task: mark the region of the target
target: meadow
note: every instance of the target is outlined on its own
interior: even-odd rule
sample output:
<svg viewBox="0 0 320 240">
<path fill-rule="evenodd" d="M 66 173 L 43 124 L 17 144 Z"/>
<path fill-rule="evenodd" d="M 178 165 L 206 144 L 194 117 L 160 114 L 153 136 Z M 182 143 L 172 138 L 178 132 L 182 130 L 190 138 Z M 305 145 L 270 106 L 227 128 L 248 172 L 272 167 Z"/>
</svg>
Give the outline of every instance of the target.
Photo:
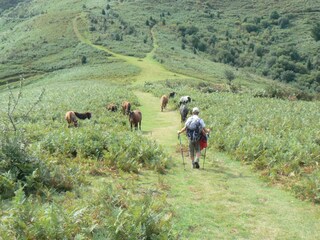
<svg viewBox="0 0 320 240">
<path fill-rule="evenodd" d="M 145 85 L 145 90 L 153 93 L 159 97 L 163 91 L 175 91 L 182 95 L 192 95 L 194 100 L 191 107 L 198 106 L 203 110 L 202 117 L 209 122 L 208 127 L 212 129 L 211 137 L 213 142 L 213 146 L 220 151 L 230 153 L 234 159 L 251 166 L 253 170 L 260 172 L 261 176 L 274 184 L 281 184 L 287 189 L 294 192 L 297 197 L 319 203 L 319 158 L 320 154 L 319 137 L 319 124 L 317 120 L 319 116 L 319 102 L 292 101 L 279 99 L 262 98 L 243 93 L 234 94 L 229 92 L 207 92 L 208 88 L 214 89 L 214 85 L 189 81 L 167 81 L 161 83 Z"/>
<path fill-rule="evenodd" d="M 134 180 L 141 171 L 153 170 L 161 175 L 169 169 L 168 157 L 155 141 L 146 141 L 142 135 L 131 132 L 128 123 L 128 117 L 119 112 L 111 113 L 106 110 L 107 103 L 114 102 L 120 107 L 123 100 L 127 99 L 131 101 L 134 109 L 140 105 L 128 87 L 94 81 L 84 80 L 76 83 L 80 87 L 75 87 L 73 81 L 58 82 L 46 84 L 44 96 L 30 115 L 25 116 L 26 106 L 30 106 L 44 86 L 31 85 L 11 90 L 11 94 L 19 102 L 12 114 L 17 130 L 13 133 L 12 125 L 6 117 L 1 117 L 1 127 L 6 134 L 1 136 L 1 187 L 2 211 L 1 237 L 8 240 L 12 237 L 23 238 L 40 238 L 48 237 L 57 239 L 66 237 L 70 238 L 103 236 L 114 239 L 132 236 L 164 235 L 168 237 L 170 233 L 161 233 L 165 229 L 169 229 L 170 210 L 165 210 L 162 194 L 151 194 L 155 190 L 139 187 L 139 191 L 130 193 L 136 184 Z M 63 116 L 68 109 L 79 109 L 79 111 L 92 111 L 92 119 L 79 122 L 79 129 L 68 128 Z M 95 214 L 109 215 L 103 224 Z M 116 229 L 112 229 L 115 219 L 123 218 Z M 132 223 L 145 225 L 143 229 L 136 230 Z M 61 222 L 66 226 L 57 231 Z M 24 96 L 18 100 L 19 94 Z M 137 209 L 142 204 L 143 209 Z M 7 105 L 5 100 L 2 105 Z M 4 111 L 1 116 L 6 116 Z M 95 181 L 89 180 L 96 177 Z M 128 193 L 127 188 L 132 189 Z"/>
<path fill-rule="evenodd" d="M 209 239 L 213 236 L 223 239 L 290 239 L 295 238 L 312 239 L 319 230 L 315 223 L 319 216 L 319 159 L 320 153 L 318 85 L 318 42 L 309 34 L 318 18 L 318 2 L 293 1 L 289 3 L 274 1 L 266 6 L 265 1 L 194 1 L 111 1 L 53 1 L 22 1 L 14 7 L 0 1 L 0 51 L 0 128 L 2 132 L 0 139 L 0 239 Z M 208 169 L 197 173 L 182 169 L 179 145 L 176 134 L 179 127 L 178 100 L 181 95 L 190 95 L 193 99 L 189 107 L 197 106 L 211 131 L 207 163 Z M 106 106 L 113 101 L 119 108 L 124 100 L 129 100 L 133 107 L 143 109 L 142 131 L 130 131 L 128 117 L 119 112 L 108 112 Z M 92 113 L 92 119 L 79 120 L 79 128 L 68 127 L 63 115 L 70 110 Z M 177 93 L 164 112 L 160 113 L 160 97 L 173 91 Z M 275 18 L 275 8 L 279 16 Z M 182 148 L 187 148 L 185 141 Z"/>
</svg>

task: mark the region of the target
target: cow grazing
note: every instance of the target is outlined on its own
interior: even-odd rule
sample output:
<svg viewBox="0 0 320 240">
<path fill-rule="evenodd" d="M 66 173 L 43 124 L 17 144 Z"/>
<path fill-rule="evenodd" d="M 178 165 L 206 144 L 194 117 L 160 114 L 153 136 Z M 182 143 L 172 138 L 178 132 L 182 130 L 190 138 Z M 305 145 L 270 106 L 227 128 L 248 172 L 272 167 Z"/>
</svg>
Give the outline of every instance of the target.
<svg viewBox="0 0 320 240">
<path fill-rule="evenodd" d="M 127 101 L 124 101 L 122 104 L 122 109 L 123 115 L 128 115 L 130 113 L 131 107 L 131 103 Z"/>
<path fill-rule="evenodd" d="M 140 110 L 133 110 L 135 111 L 130 111 L 129 114 L 129 119 L 131 131 L 132 131 L 133 127 L 134 126 L 137 131 L 139 125 L 139 130 L 141 130 L 142 114 Z"/>
<path fill-rule="evenodd" d="M 180 107 L 182 104 L 186 104 L 191 102 L 191 98 L 188 96 L 183 96 L 180 98 L 179 105 Z"/>
<path fill-rule="evenodd" d="M 187 106 L 188 105 L 182 104 L 180 107 L 181 122 L 185 122 L 188 114 L 189 110 Z"/>
<path fill-rule="evenodd" d="M 109 104 L 108 104 L 106 108 L 107 108 L 108 111 L 116 112 L 118 108 L 116 107 L 118 106 L 112 103 L 111 103 Z"/>
<path fill-rule="evenodd" d="M 174 98 L 176 93 L 177 92 L 170 92 L 169 97 L 170 98 Z"/>
<path fill-rule="evenodd" d="M 90 112 L 80 113 L 72 111 L 68 111 L 65 116 L 65 118 L 68 124 L 68 129 L 71 125 L 72 124 L 76 127 L 78 127 L 78 123 L 77 118 L 82 119 L 82 120 L 87 118 L 89 119 L 91 118 L 91 114 Z"/>
<path fill-rule="evenodd" d="M 165 109 L 168 103 L 168 97 L 165 95 L 164 94 L 161 98 L 161 112 Z"/>
</svg>

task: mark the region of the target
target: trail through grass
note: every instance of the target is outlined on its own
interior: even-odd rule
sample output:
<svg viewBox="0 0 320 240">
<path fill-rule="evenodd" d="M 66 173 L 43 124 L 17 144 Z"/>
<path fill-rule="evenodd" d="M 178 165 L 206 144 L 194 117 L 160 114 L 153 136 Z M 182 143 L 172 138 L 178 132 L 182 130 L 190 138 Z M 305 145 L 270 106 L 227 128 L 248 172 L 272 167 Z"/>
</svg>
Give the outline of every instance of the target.
<svg viewBox="0 0 320 240">
<path fill-rule="evenodd" d="M 182 239 L 318 239 L 320 211 L 319 207 L 306 202 L 301 202 L 288 193 L 274 187 L 269 186 L 255 174 L 251 172 L 249 168 L 231 160 L 229 157 L 210 149 L 206 154 L 205 168 L 200 170 L 192 169 L 189 158 L 185 155 L 186 169 L 184 171 L 176 132 L 181 127 L 178 113 L 169 109 L 160 113 L 160 100 L 147 93 L 137 92 L 143 114 L 143 130 L 160 143 L 173 157 L 174 166 L 164 178 L 165 183 L 170 186 L 168 201 L 173 207 L 176 213 L 174 226 L 175 230 L 180 231 Z M 182 142 L 185 146 L 188 140 L 183 136 Z M 201 169 L 203 166 L 203 155 L 201 161 Z M 215 139 L 209 139 L 209 143 Z"/>
<path fill-rule="evenodd" d="M 167 79 L 186 79 L 191 77 L 184 75 L 172 72 L 166 69 L 153 58 L 153 54 L 157 47 L 156 40 L 154 40 L 154 47 L 152 51 L 144 58 L 138 58 L 130 56 L 126 56 L 121 54 L 116 53 L 105 47 L 100 45 L 93 44 L 89 39 L 85 37 L 85 33 L 80 33 L 76 23 L 81 20 L 82 16 L 77 16 L 73 21 L 73 28 L 75 33 L 79 40 L 95 48 L 106 52 L 110 54 L 115 58 L 120 59 L 141 69 L 141 70 L 138 76 L 133 76 L 133 81 L 138 83 L 142 83 L 146 81 L 153 81 Z M 153 36 L 155 36 L 154 30 L 152 32 Z"/>
<path fill-rule="evenodd" d="M 185 171 L 182 162 L 176 131 L 181 128 L 179 114 L 170 110 L 170 106 L 164 112 L 160 112 L 160 99 L 153 97 L 150 93 L 136 92 L 141 104 L 141 110 L 143 114 L 142 127 L 143 132 L 163 146 L 166 151 L 171 155 L 174 167 L 163 177 L 163 181 L 169 186 L 168 201 L 175 210 L 173 229 L 180 233 L 182 239 L 318 239 L 320 214 L 319 207 L 306 202 L 302 202 L 296 199 L 288 193 L 274 187 L 270 187 L 247 167 L 233 161 L 227 156 L 210 149 L 206 155 L 206 164 L 203 170 L 203 157 L 201 161 L 201 170 L 191 169 L 191 163 L 185 152 Z M 151 57 L 156 48 L 156 40 L 154 44 L 154 50 L 143 59 L 136 58 L 115 53 L 104 47 L 92 43 L 78 31 L 77 22 L 81 20 L 80 16 L 74 19 L 73 25 L 75 33 L 79 40 L 93 47 L 109 53 L 115 58 L 123 60 L 141 69 L 140 73 L 132 78 L 137 83 L 159 80 L 188 78 L 188 76 L 178 74 L 168 71 Z M 183 143 L 185 148 L 188 140 L 183 136 Z M 151 176 L 155 183 L 159 176 Z M 147 181 L 151 181 L 149 175 Z"/>
</svg>

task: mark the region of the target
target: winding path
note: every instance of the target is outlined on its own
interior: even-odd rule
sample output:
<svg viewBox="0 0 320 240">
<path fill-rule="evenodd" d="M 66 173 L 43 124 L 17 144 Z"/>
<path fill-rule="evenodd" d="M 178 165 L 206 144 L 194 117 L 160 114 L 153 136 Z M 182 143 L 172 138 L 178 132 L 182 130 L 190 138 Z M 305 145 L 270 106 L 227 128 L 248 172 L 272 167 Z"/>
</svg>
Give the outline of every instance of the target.
<svg viewBox="0 0 320 240">
<path fill-rule="evenodd" d="M 309 203 L 299 201 L 288 193 L 266 184 L 247 167 L 233 161 L 226 155 L 209 150 L 206 155 L 206 162 L 205 169 L 192 169 L 189 159 L 185 156 L 186 169 L 183 168 L 176 131 L 181 127 L 179 117 L 176 111 L 171 111 L 170 106 L 165 112 L 160 112 L 160 99 L 156 98 L 149 93 L 137 92 L 143 114 L 143 118 L 149 121 L 143 121 L 142 130 L 157 141 L 171 155 L 174 166 L 168 174 L 164 176 L 164 181 L 170 188 L 168 195 L 168 201 L 174 209 L 175 213 L 173 229 L 180 233 L 181 239 L 306 239 L 319 239 L 320 225 L 318 224 L 320 219 L 320 210 L 318 206 L 314 206 Z M 79 40 L 93 47 L 109 53 L 114 57 L 125 61 L 141 69 L 140 74 L 135 77 L 138 83 L 147 79 L 151 81 L 170 78 L 187 78 L 189 77 L 168 71 L 157 62 L 152 59 L 152 53 L 141 59 L 120 55 L 109 50 L 104 47 L 93 44 L 79 33 L 77 26 L 78 17 L 73 20 L 74 31 Z M 188 142 L 184 136 L 183 143 Z M 215 139 L 209 139 L 209 143 Z M 201 164 L 203 167 L 203 158 Z"/>
<path fill-rule="evenodd" d="M 132 65 L 137 67 L 141 70 L 139 74 L 133 77 L 133 80 L 137 83 L 142 83 L 146 81 L 155 81 L 169 79 L 186 79 L 191 78 L 189 76 L 173 72 L 166 69 L 158 62 L 154 58 L 153 60 L 153 55 L 157 48 L 157 43 L 155 34 L 153 28 L 152 31 L 153 39 L 154 39 L 153 43 L 153 47 L 152 51 L 147 54 L 145 58 L 140 58 L 118 54 L 103 46 L 94 44 L 88 39 L 84 37 L 85 34 L 80 33 L 76 23 L 82 19 L 82 14 L 73 19 L 73 28 L 76 35 L 80 41 L 102 51 L 104 51 L 110 54 L 115 58 L 120 59 Z"/>
</svg>

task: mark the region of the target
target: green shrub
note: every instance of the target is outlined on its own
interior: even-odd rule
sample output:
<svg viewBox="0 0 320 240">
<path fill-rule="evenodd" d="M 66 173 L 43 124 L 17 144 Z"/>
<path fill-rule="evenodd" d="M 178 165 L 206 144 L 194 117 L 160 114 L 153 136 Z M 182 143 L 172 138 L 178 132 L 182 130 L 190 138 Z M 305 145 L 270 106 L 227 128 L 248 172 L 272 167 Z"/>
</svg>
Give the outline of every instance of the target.
<svg viewBox="0 0 320 240">
<path fill-rule="evenodd" d="M 70 176 L 69 172 L 62 169 L 55 171 L 42 161 L 28 153 L 26 141 L 21 140 L 22 138 L 18 136 L 2 138 L 0 140 L 1 149 L 0 152 L 0 180 L 1 198 L 8 198 L 13 196 L 15 191 L 22 185 L 25 192 L 27 194 L 38 192 L 39 194 L 46 187 L 50 187 L 59 190 L 69 190 L 73 188 L 74 183 L 76 183 L 78 179 L 75 175 Z M 57 173 L 60 177 L 55 177 Z M 68 178 L 68 181 L 63 180 Z"/>
<path fill-rule="evenodd" d="M 289 19 L 286 17 L 282 17 L 278 20 L 278 24 L 281 29 L 287 28 L 289 25 Z"/>
<path fill-rule="evenodd" d="M 108 217 L 103 218 L 103 225 L 95 230 L 93 233 L 94 238 L 101 239 L 113 239 L 117 240 L 124 239 L 176 239 L 171 229 L 171 220 L 172 214 L 168 208 L 164 197 L 155 198 L 150 191 L 135 199 L 129 199 L 124 191 L 115 190 L 111 186 L 107 186 L 100 194 L 99 200 L 91 206 L 97 206 L 102 215 L 107 216 Z"/>
<path fill-rule="evenodd" d="M 276 11 L 272 11 L 270 15 L 270 19 L 276 20 L 277 19 L 280 17 L 279 13 L 275 10 Z"/>
<path fill-rule="evenodd" d="M 319 41 L 320 39 L 320 23 L 316 23 L 312 28 L 311 31 L 311 33 L 312 37 L 316 40 L 314 41 Z"/>
<path fill-rule="evenodd" d="M 296 76 L 294 72 L 291 70 L 287 70 L 283 72 L 282 72 L 280 77 L 282 81 L 286 82 L 290 82 L 294 81 Z"/>
<path fill-rule="evenodd" d="M 64 132 L 56 131 L 49 133 L 41 143 L 41 148 L 51 154 L 59 156 L 60 155 L 71 158 L 87 158 L 96 159 L 101 161 L 105 161 L 108 166 L 117 168 L 127 172 L 138 172 L 141 167 L 149 168 L 163 173 L 168 166 L 167 158 L 160 147 L 155 143 L 148 141 L 141 135 L 135 133 L 117 132 L 110 131 L 110 132 L 91 130 L 93 131 L 82 131 L 70 131 L 66 133 Z"/>
<path fill-rule="evenodd" d="M 259 27 L 257 25 L 248 23 L 243 25 L 245 30 L 249 33 L 253 32 L 257 32 L 259 31 Z"/>
<path fill-rule="evenodd" d="M 225 76 L 228 81 L 230 82 L 235 79 L 236 76 L 235 75 L 233 71 L 229 70 L 225 70 L 224 73 Z"/>
</svg>

